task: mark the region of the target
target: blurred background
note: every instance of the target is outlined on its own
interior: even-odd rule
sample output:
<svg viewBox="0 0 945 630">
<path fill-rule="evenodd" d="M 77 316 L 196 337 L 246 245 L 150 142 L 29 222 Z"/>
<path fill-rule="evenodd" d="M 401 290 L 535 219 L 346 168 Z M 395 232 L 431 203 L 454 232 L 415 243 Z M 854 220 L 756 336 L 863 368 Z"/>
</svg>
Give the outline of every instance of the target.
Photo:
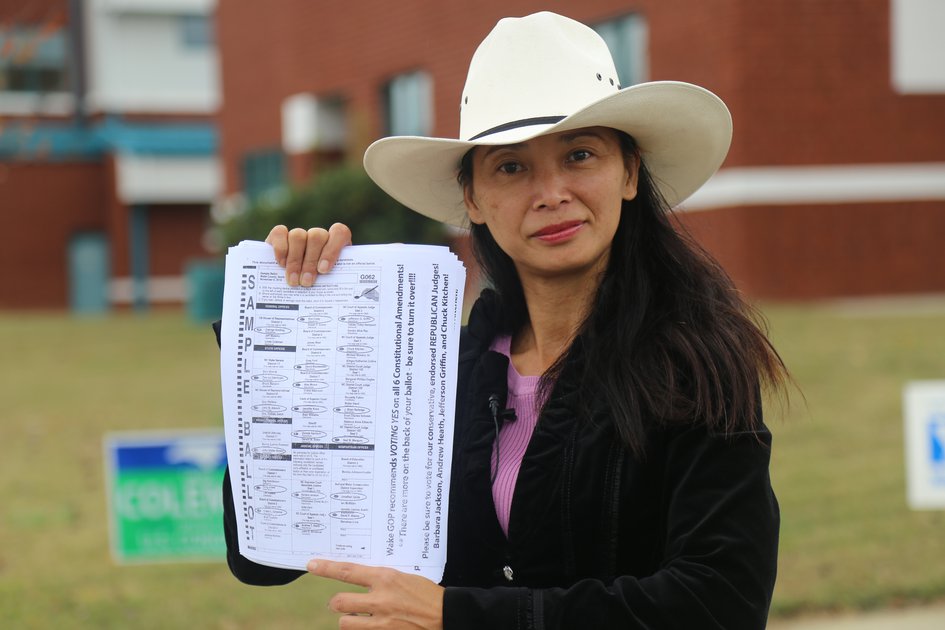
<svg viewBox="0 0 945 630">
<path fill-rule="evenodd" d="M 712 90 L 729 105 L 736 125 L 732 149 L 720 172 L 676 213 L 678 218 L 720 261 L 768 319 L 772 338 L 798 382 L 788 401 L 773 399 L 767 412 L 776 438 L 772 474 L 783 509 L 781 568 L 772 615 L 780 622 L 811 615 L 870 609 L 896 610 L 945 602 L 945 518 L 941 509 L 913 509 L 907 501 L 902 389 L 912 381 L 945 380 L 945 3 L 940 0 L 595 0 L 556 2 L 479 0 L 475 2 L 287 0 L 0 0 L 0 299 L 0 388 L 5 432 L 0 472 L 0 615 L 15 627 L 333 627 L 323 603 L 331 587 L 306 579 L 286 588 L 256 589 L 237 584 L 221 561 L 118 564 L 110 553 L 105 439 L 111 431 L 220 428 L 219 357 L 207 323 L 220 315 L 224 247 L 243 238 L 263 238 L 275 223 L 309 226 L 345 220 L 359 242 L 446 242 L 468 260 L 465 238 L 409 212 L 375 188 L 359 166 L 364 147 L 385 134 L 455 137 L 465 70 L 476 46 L 499 18 L 549 9 L 595 27 L 611 46 L 623 86 L 650 80 L 687 80 Z M 467 297 L 475 297 L 478 279 L 470 272 Z"/>
</svg>

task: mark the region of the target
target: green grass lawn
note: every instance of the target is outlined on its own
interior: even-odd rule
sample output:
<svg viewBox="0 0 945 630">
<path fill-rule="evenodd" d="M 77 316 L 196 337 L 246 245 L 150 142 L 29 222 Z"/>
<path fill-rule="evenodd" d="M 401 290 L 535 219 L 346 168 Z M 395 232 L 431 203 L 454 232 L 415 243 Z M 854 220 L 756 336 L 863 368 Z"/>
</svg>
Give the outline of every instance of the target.
<svg viewBox="0 0 945 630">
<path fill-rule="evenodd" d="M 772 420 L 775 441 L 772 476 L 782 507 L 781 563 L 774 607 L 776 615 L 814 608 L 867 608 L 945 598 L 945 512 L 909 510 L 906 500 L 902 410 L 902 386 L 910 380 L 945 379 L 945 312 L 888 315 L 817 309 L 769 308 L 771 336 L 794 375 L 804 397 L 794 394 L 783 420 Z"/>
<path fill-rule="evenodd" d="M 2 394 L 4 438 L 0 470 L 0 617 L 4 628 L 190 627 L 199 628 L 332 628 L 336 622 L 325 606 L 332 585 L 305 578 L 288 587 L 264 589 L 239 585 L 221 562 L 118 566 L 110 559 L 101 437 L 108 431 L 221 426 L 218 355 L 209 326 L 193 324 L 177 313 L 118 315 L 100 319 L 73 319 L 62 315 L 0 314 L 0 345 L 3 349 Z M 902 437 L 901 391 L 906 380 L 945 378 L 945 314 L 851 317 L 823 308 L 766 308 L 773 339 L 794 374 L 803 397 L 795 392 L 778 420 L 779 403 L 773 403 L 768 415 L 775 437 L 773 477 L 783 510 L 781 565 L 774 612 L 783 615 L 814 609 L 879 606 L 945 597 L 945 513 L 910 511 L 906 505 Z"/>
</svg>

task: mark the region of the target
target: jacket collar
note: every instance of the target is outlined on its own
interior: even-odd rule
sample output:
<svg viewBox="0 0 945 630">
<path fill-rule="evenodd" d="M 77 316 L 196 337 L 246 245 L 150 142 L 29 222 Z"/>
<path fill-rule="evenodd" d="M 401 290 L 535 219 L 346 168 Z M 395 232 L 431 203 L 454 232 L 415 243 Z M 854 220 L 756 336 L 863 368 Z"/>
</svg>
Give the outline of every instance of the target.
<svg viewBox="0 0 945 630">
<path fill-rule="evenodd" d="M 509 331 L 502 331 L 500 323 L 503 318 L 502 308 L 498 296 L 493 289 L 484 289 L 475 303 L 469 315 L 466 331 L 477 351 L 481 351 L 488 348 L 494 338 L 501 332 L 511 332 Z"/>
</svg>

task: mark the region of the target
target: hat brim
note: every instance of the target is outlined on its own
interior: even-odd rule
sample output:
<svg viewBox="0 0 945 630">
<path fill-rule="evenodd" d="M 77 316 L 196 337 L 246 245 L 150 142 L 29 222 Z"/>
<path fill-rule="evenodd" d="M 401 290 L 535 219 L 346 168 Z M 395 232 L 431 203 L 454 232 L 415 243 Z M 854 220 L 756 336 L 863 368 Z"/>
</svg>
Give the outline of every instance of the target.
<svg viewBox="0 0 945 630">
<path fill-rule="evenodd" d="M 436 220 L 458 227 L 466 227 L 467 221 L 462 191 L 456 178 L 462 156 L 473 147 L 520 143 L 541 135 L 594 126 L 610 127 L 630 134 L 638 143 L 642 158 L 656 186 L 671 207 L 675 207 L 699 189 L 719 168 L 727 155 L 732 135 L 732 120 L 726 105 L 713 93 L 698 86 L 681 82 L 661 81 L 640 84 L 626 88 L 593 103 L 554 124 L 543 124 L 514 128 L 471 141 L 411 136 L 387 137 L 374 142 L 365 152 L 364 165 L 369 176 L 391 196 L 411 209 Z"/>
</svg>

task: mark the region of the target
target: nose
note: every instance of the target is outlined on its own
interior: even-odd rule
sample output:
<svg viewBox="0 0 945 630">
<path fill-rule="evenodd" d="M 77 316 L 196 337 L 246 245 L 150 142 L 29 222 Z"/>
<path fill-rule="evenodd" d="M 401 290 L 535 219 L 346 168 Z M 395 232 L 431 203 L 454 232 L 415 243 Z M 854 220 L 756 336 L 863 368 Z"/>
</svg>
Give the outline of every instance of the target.
<svg viewBox="0 0 945 630">
<path fill-rule="evenodd" d="M 532 208 L 538 210 L 555 210 L 572 199 L 572 195 L 566 174 L 559 168 L 551 166 L 534 168 L 532 180 L 533 188 L 533 195 Z"/>
</svg>

